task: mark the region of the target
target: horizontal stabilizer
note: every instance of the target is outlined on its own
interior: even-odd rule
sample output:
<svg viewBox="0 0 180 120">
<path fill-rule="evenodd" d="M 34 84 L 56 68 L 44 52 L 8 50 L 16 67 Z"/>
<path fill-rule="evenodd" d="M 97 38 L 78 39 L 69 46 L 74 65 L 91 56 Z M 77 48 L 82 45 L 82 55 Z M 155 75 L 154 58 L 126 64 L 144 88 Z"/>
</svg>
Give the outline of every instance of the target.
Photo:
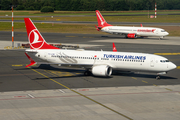
<svg viewBox="0 0 180 120">
<path fill-rule="evenodd" d="M 99 31 L 100 31 L 102 27 L 97 27 L 95 24 L 95 26 L 98 32 Z"/>
<path fill-rule="evenodd" d="M 25 67 L 27 67 L 31 66 L 37 63 L 26 53 L 24 54 L 27 56 L 31 63 Z"/>
</svg>

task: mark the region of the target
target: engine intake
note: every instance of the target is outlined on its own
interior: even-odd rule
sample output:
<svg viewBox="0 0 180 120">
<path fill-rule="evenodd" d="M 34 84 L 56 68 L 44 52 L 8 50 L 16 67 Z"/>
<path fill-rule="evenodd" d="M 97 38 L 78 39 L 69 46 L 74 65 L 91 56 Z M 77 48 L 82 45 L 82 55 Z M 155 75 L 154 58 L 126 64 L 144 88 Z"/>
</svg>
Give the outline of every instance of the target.
<svg viewBox="0 0 180 120">
<path fill-rule="evenodd" d="M 105 77 L 110 76 L 111 76 L 112 72 L 112 68 L 110 66 L 106 65 L 96 65 L 98 66 L 93 66 L 92 69 L 92 74 L 95 76 L 107 76 Z"/>
</svg>

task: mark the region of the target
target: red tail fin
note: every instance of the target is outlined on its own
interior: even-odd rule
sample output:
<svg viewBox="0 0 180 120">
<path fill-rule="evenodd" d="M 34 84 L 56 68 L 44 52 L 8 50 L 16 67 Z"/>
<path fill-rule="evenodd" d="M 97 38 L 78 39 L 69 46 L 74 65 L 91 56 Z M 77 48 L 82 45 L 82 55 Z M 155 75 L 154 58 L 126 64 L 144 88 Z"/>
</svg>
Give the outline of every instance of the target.
<svg viewBox="0 0 180 120">
<path fill-rule="evenodd" d="M 101 14 L 97 9 L 96 12 L 96 13 L 98 24 L 99 27 L 111 26 L 113 25 L 108 24 L 105 20 Z"/>
<path fill-rule="evenodd" d="M 31 20 L 31 19 L 28 18 L 24 18 L 25 23 L 28 37 L 30 45 L 30 48 L 33 49 L 60 49 L 58 48 L 57 48 L 48 44 L 44 39 L 36 27 Z"/>
<path fill-rule="evenodd" d="M 117 50 L 114 43 L 113 44 L 113 52 L 117 52 Z"/>
</svg>

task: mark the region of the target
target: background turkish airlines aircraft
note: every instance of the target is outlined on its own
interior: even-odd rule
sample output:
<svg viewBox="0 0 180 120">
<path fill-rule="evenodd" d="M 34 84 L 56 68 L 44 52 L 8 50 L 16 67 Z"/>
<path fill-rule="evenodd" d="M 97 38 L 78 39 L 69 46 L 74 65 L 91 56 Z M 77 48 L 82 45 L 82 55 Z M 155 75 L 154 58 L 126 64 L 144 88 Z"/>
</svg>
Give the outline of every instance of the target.
<svg viewBox="0 0 180 120">
<path fill-rule="evenodd" d="M 96 25 L 96 29 L 99 31 L 100 29 L 101 31 L 113 34 L 117 34 L 124 35 L 128 38 L 137 38 L 137 36 L 146 37 L 154 36 L 155 37 L 164 38 L 162 37 L 166 36 L 170 34 L 163 29 L 159 28 L 147 27 L 143 27 L 141 24 L 141 27 L 136 27 L 120 26 L 113 26 L 107 23 L 101 14 L 98 10 L 96 10 L 96 14 L 98 23 L 98 28 Z"/>
<path fill-rule="evenodd" d="M 87 75 L 91 72 L 94 76 L 109 76 L 112 74 L 112 70 L 116 70 L 135 71 L 146 71 L 158 73 L 166 73 L 166 72 L 176 68 L 176 65 L 171 62 L 170 62 L 165 58 L 161 56 L 150 54 L 137 53 L 127 52 L 117 52 L 117 51 L 114 44 L 113 45 L 113 51 L 104 51 L 74 50 L 60 49 L 50 45 L 46 42 L 38 30 L 29 18 L 24 18 L 25 23 L 27 31 L 27 33 L 30 45 L 30 49 L 26 49 L 26 52 L 30 52 L 34 54 L 37 57 L 45 61 L 47 61 L 47 64 L 69 65 L 73 66 L 72 65 L 84 67 L 87 71 L 85 71 L 85 75 Z M 27 53 L 25 53 L 31 63 L 25 67 L 28 67 L 32 65 L 37 64 Z"/>
</svg>

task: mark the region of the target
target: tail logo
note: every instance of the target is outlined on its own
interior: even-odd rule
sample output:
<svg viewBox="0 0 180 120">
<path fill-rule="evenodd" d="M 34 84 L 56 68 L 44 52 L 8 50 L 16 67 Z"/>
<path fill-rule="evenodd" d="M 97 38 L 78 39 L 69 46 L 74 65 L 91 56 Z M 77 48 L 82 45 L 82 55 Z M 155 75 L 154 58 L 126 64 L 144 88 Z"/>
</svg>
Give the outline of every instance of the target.
<svg viewBox="0 0 180 120">
<path fill-rule="evenodd" d="M 43 46 L 44 42 L 43 38 L 42 38 L 37 29 L 32 30 L 29 34 L 29 36 L 30 46 L 35 49 L 39 49 Z"/>
<path fill-rule="evenodd" d="M 103 26 L 105 22 L 106 21 L 103 21 L 101 17 L 97 11 L 97 14 L 101 22 L 102 27 Z"/>
</svg>

